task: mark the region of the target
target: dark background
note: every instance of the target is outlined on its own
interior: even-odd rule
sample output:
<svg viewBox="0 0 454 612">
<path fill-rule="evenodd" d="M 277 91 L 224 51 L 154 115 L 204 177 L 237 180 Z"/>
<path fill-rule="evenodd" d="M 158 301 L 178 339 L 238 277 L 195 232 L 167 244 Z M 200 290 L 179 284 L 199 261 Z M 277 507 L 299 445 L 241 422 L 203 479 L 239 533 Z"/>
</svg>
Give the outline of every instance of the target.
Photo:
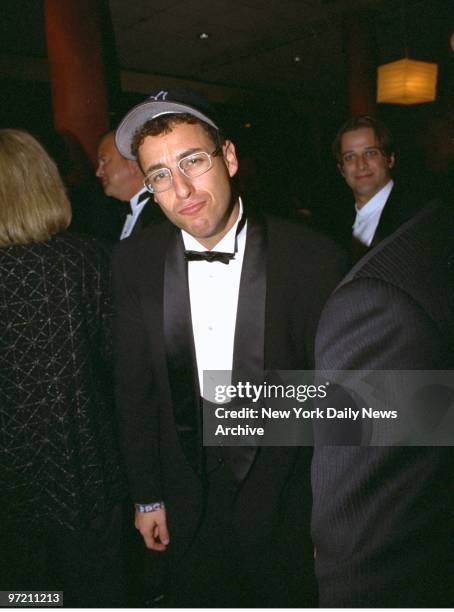
<svg viewBox="0 0 454 612">
<path fill-rule="evenodd" d="M 399 152 L 396 176 L 421 192 L 452 199 L 454 179 L 454 53 L 449 45 L 454 26 L 454 3 L 450 0 L 364 1 L 342 0 L 230 0 L 226 1 L 206 0 L 100 0 L 100 27 L 102 31 L 111 123 L 114 127 L 125 111 L 161 84 L 196 86 L 218 106 L 228 133 L 237 144 L 241 158 L 240 187 L 255 204 L 283 214 L 296 215 L 299 209 L 310 210 L 314 223 L 326 227 L 351 204 L 351 194 L 338 174 L 329 149 L 338 127 L 350 115 L 347 83 L 349 67 L 346 42 L 348 24 L 359 16 L 366 22 L 373 57 L 377 65 L 405 57 L 437 62 L 440 68 L 436 102 L 411 106 L 377 104 L 373 113 L 386 122 L 393 131 Z M 0 27 L 0 127 L 17 127 L 29 130 L 41 140 L 59 162 L 62 173 L 78 201 L 80 229 L 102 233 L 104 225 L 115 221 L 115 226 L 104 233 L 114 236 L 126 207 L 103 198 L 88 159 L 76 166 L 66 157 L 65 144 L 54 132 L 42 0 L 3 0 Z M 92 206 L 98 211 L 95 219 L 88 214 Z M 210 33 L 206 41 L 198 37 L 202 31 Z"/>
</svg>

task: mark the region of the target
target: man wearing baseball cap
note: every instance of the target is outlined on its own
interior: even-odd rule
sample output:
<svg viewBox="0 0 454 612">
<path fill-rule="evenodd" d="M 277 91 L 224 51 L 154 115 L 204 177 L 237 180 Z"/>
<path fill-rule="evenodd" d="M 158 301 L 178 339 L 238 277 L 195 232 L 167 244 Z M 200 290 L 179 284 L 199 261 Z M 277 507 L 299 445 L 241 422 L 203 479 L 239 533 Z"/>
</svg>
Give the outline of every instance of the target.
<svg viewBox="0 0 454 612">
<path fill-rule="evenodd" d="M 170 222 L 157 227 L 150 226 L 131 239 L 118 244 L 114 260 L 114 278 L 117 304 L 116 338 L 117 360 L 117 394 L 120 435 L 136 512 L 136 524 L 150 553 L 165 563 L 166 607 L 269 607 L 314 606 L 313 552 L 309 534 L 310 498 L 310 449 L 298 447 L 204 446 L 201 401 L 206 395 L 203 383 L 208 370 L 231 371 L 232 380 L 260 379 L 266 369 L 311 369 L 314 334 L 322 306 L 343 273 L 343 258 L 332 244 L 303 226 L 271 217 L 246 215 L 247 209 L 231 184 L 239 166 L 235 145 L 223 135 L 213 110 L 194 93 L 159 91 L 129 111 L 116 131 L 116 145 L 124 157 L 138 160 L 144 174 L 144 183 Z M 276 197 L 281 178 L 276 170 Z"/>
</svg>

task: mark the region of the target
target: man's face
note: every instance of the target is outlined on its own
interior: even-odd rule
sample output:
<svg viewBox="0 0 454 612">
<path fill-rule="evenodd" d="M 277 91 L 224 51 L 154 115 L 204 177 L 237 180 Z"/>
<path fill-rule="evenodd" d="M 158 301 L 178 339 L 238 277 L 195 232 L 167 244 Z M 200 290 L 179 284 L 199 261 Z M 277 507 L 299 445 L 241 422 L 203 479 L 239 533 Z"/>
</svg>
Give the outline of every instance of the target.
<svg viewBox="0 0 454 612">
<path fill-rule="evenodd" d="M 122 201 L 129 201 L 143 186 L 142 182 L 143 178 L 140 170 L 136 162 L 123 158 L 116 147 L 113 133 L 108 133 L 101 141 L 98 148 L 98 164 L 96 172 L 96 176 L 101 180 L 104 192 L 107 196 L 115 198 Z"/>
<path fill-rule="evenodd" d="M 341 173 L 352 190 L 354 195 L 357 207 L 361 208 L 390 181 L 390 170 L 394 164 L 394 155 L 387 157 L 380 148 L 373 129 L 369 127 L 363 127 L 344 133 L 341 140 L 341 150 L 342 162 L 338 166 Z"/>
<path fill-rule="evenodd" d="M 173 180 L 172 188 L 156 194 L 154 198 L 164 213 L 173 224 L 189 233 L 208 249 L 212 249 L 234 224 L 238 215 L 239 204 L 233 201 L 230 179 L 237 172 L 238 164 L 234 145 L 229 141 L 224 142 L 220 153 L 212 159 L 212 167 L 205 173 L 195 178 L 190 179 L 181 173 L 176 164 L 183 158 L 193 153 L 202 151 L 211 154 L 216 147 L 207 133 L 200 124 L 176 123 L 170 132 L 154 136 L 147 136 L 139 149 L 138 155 L 144 174 L 163 167 L 171 169 Z"/>
</svg>

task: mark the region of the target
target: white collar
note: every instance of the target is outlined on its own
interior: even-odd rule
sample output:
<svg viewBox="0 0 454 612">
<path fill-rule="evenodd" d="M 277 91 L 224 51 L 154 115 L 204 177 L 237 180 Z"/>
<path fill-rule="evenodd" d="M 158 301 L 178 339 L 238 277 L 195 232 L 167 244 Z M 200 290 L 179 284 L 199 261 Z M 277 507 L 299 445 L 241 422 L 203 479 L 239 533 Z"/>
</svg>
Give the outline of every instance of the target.
<svg viewBox="0 0 454 612">
<path fill-rule="evenodd" d="M 143 188 L 134 195 L 130 200 L 130 206 L 133 213 L 134 213 L 134 211 L 138 206 L 143 207 L 143 206 L 147 200 L 142 200 L 139 205 L 138 201 L 140 197 L 143 193 L 147 193 L 150 197 L 151 195 L 146 188 Z"/>
<path fill-rule="evenodd" d="M 392 179 L 378 192 L 364 205 L 359 209 L 355 203 L 355 207 L 358 220 L 364 220 L 373 215 L 384 207 L 391 191 L 394 185 L 394 181 Z"/>
<path fill-rule="evenodd" d="M 394 185 L 394 181 L 392 179 L 387 182 L 385 186 L 380 189 L 366 204 L 360 208 L 355 204 L 356 216 L 358 220 L 362 220 L 366 219 L 371 216 L 384 207 Z"/>
</svg>

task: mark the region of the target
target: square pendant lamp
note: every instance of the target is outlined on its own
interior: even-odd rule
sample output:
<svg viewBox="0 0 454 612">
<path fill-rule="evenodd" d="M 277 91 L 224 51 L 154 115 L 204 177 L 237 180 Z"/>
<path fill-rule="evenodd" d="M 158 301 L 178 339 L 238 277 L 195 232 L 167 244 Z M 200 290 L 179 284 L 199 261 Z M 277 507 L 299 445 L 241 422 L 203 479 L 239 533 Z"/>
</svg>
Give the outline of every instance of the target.
<svg viewBox="0 0 454 612">
<path fill-rule="evenodd" d="M 387 103 L 408 105 L 434 101 L 436 98 L 436 91 L 438 71 L 438 65 L 434 63 L 413 60 L 408 58 L 398 60 L 378 67 L 377 98 L 377 103 Z"/>
</svg>

